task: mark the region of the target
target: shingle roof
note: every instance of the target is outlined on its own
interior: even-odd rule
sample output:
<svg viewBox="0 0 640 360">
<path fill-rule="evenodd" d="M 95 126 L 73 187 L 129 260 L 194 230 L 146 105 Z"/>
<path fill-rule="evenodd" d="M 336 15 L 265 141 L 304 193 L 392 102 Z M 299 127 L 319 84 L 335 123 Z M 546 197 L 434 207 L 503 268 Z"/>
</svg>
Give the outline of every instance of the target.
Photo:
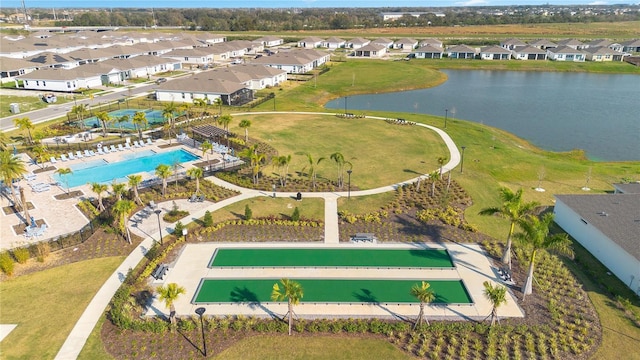
<svg viewBox="0 0 640 360">
<path fill-rule="evenodd" d="M 442 53 L 445 51 L 442 48 L 430 45 L 424 45 L 415 50 L 414 51 L 414 52 L 429 53 Z"/>
<path fill-rule="evenodd" d="M 583 51 L 579 50 L 566 46 L 560 46 L 556 48 L 550 48 L 546 50 L 548 51 L 557 54 L 583 54 Z"/>
<path fill-rule="evenodd" d="M 489 46 L 481 48 L 481 53 L 485 53 L 504 54 L 510 54 L 512 53 L 508 50 L 498 46 Z"/>
<path fill-rule="evenodd" d="M 447 52 L 464 53 L 474 53 L 475 55 L 475 49 L 466 45 L 457 45 L 447 49 Z"/>
<path fill-rule="evenodd" d="M 15 70 L 34 68 L 38 65 L 28 61 L 21 59 L 12 58 L 4 57 L 0 57 L 0 71 L 17 71 Z"/>
<path fill-rule="evenodd" d="M 583 219 L 596 228 L 606 236 L 621 247 L 626 251 L 640 261 L 640 218 L 640 194 L 598 194 L 594 195 L 555 195 L 556 199 L 569 207 Z"/>
<path fill-rule="evenodd" d="M 211 76 L 211 72 L 205 72 L 192 76 L 183 78 L 164 83 L 158 87 L 158 91 L 169 91 L 191 92 L 200 93 L 223 94 L 231 94 L 244 88 L 244 85 L 236 82 L 216 79 Z"/>
<path fill-rule="evenodd" d="M 640 182 L 637 182 L 633 183 L 618 183 L 612 185 L 620 192 L 627 194 L 640 194 Z"/>
<path fill-rule="evenodd" d="M 605 46 L 596 46 L 594 47 L 590 47 L 583 50 L 583 51 L 596 55 L 596 54 L 603 55 L 609 54 L 610 55 L 621 55 L 624 53 L 616 51 Z"/>
<path fill-rule="evenodd" d="M 539 48 L 528 45 L 520 47 L 517 47 L 513 50 L 517 53 L 530 54 L 546 54 L 546 51 Z"/>
</svg>

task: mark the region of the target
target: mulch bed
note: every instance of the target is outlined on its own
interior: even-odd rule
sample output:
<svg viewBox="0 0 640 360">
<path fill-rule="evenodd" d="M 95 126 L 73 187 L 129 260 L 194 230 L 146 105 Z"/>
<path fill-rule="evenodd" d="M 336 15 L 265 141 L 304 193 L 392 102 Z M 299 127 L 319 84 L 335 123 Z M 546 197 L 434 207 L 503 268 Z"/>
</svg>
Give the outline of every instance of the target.
<svg viewBox="0 0 640 360">
<path fill-rule="evenodd" d="M 5 215 L 9 215 L 19 213 L 23 211 L 24 210 L 16 210 L 15 206 L 5 206 L 7 207 L 3 207 L 2 209 Z M 31 202 L 27 202 L 27 209 L 30 210 L 35 209 L 35 207 Z"/>
<path fill-rule="evenodd" d="M 81 196 L 85 195 L 84 194 L 82 191 L 76 190 L 77 191 L 72 191 L 67 194 L 66 192 L 62 194 L 56 195 L 54 196 L 56 200 L 65 200 L 75 198 Z"/>
<path fill-rule="evenodd" d="M 44 168 L 39 168 L 33 171 L 34 174 L 42 173 L 55 170 L 58 169 L 54 166 L 48 166 Z"/>
<path fill-rule="evenodd" d="M 193 165 L 197 167 L 204 168 L 211 165 L 216 165 L 214 164 L 220 163 L 220 159 L 211 159 L 211 161 L 207 161 L 195 163 Z"/>
<path fill-rule="evenodd" d="M 25 223 L 21 223 L 13 226 L 15 233 L 19 235 L 22 234 L 26 231 L 27 226 Z M 46 222 L 42 219 L 36 219 L 35 222 L 38 227 L 45 223 Z"/>
</svg>

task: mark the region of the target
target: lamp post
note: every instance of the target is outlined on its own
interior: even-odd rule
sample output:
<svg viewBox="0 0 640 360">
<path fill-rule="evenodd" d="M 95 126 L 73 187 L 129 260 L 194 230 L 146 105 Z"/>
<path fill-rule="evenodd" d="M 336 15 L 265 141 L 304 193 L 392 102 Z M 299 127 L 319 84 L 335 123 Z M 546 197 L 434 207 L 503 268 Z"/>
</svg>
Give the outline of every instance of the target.
<svg viewBox="0 0 640 360">
<path fill-rule="evenodd" d="M 276 198 L 276 185 L 274 184 L 272 184 L 273 196 L 273 198 Z"/>
<path fill-rule="evenodd" d="M 203 323 L 203 315 L 206 311 L 205 307 L 200 307 L 195 310 L 195 311 L 198 316 L 199 314 L 201 324 L 201 328 L 203 345 L 203 354 L 205 358 L 207 355 L 206 340 L 204 328 Z"/>
<path fill-rule="evenodd" d="M 162 246 L 163 244 L 163 239 L 162 235 L 160 219 L 160 215 L 162 211 L 160 209 L 158 209 L 154 211 L 157 216 L 159 229 L 160 242 Z"/>
<path fill-rule="evenodd" d="M 448 109 L 447 107 L 445 110 L 445 118 L 444 127 L 446 130 L 447 126 L 448 110 Z"/>
<path fill-rule="evenodd" d="M 348 171 L 347 169 L 348 177 L 348 200 L 350 200 L 350 192 L 351 188 L 350 179 L 352 171 L 350 168 Z"/>
<path fill-rule="evenodd" d="M 461 161 L 460 172 L 463 173 L 464 156 L 464 151 L 465 153 L 466 146 L 462 146 L 461 148 L 462 150 L 461 157 Z"/>
<path fill-rule="evenodd" d="M 276 100 L 275 95 L 274 93 L 273 100 L 273 111 L 277 110 L 276 109 Z"/>
</svg>

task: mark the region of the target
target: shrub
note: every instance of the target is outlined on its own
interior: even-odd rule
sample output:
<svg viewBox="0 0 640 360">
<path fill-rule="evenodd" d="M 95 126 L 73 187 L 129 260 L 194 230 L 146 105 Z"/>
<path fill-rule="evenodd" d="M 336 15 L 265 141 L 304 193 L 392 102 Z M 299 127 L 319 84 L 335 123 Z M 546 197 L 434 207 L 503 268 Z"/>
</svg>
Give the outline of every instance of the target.
<svg viewBox="0 0 640 360">
<path fill-rule="evenodd" d="M 10 256 L 8 252 L 3 252 L 1 253 L 0 254 L 0 268 L 3 272 L 9 276 L 13 275 L 14 269 L 14 261 L 12 257 Z"/>
<path fill-rule="evenodd" d="M 205 213 L 203 220 L 204 226 L 207 227 L 211 227 L 213 224 L 213 219 L 210 211 L 208 209 Z"/>
<path fill-rule="evenodd" d="M 38 262 L 44 262 L 45 258 L 49 255 L 50 251 L 50 247 L 48 242 L 40 242 L 35 245 L 35 247 L 36 257 Z"/>
<path fill-rule="evenodd" d="M 300 219 L 300 212 L 298 207 L 295 207 L 295 208 L 292 214 L 291 219 L 293 221 L 299 221 Z"/>
<path fill-rule="evenodd" d="M 244 216 L 246 221 L 247 220 L 251 220 L 252 218 L 252 211 L 248 204 L 245 207 Z"/>
<path fill-rule="evenodd" d="M 174 233 L 173 233 L 177 238 L 181 237 L 183 232 L 184 226 L 181 222 L 182 221 L 178 221 L 175 225 L 174 229 Z"/>
<path fill-rule="evenodd" d="M 18 263 L 23 264 L 30 258 L 30 253 L 28 249 L 24 248 L 17 248 L 12 250 L 12 254 L 15 259 Z"/>
</svg>

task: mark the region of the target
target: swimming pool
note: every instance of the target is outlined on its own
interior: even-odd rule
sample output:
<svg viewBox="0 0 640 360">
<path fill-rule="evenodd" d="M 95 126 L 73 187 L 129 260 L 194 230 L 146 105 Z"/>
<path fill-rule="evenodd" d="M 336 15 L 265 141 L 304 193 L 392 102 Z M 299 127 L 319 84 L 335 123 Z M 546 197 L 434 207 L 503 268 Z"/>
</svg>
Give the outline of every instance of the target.
<svg viewBox="0 0 640 360">
<path fill-rule="evenodd" d="M 120 127 L 124 129 L 135 129 L 135 125 L 131 122 L 136 112 L 144 112 L 148 121 L 148 125 L 162 124 L 165 120 L 161 110 L 145 109 L 121 109 L 115 111 L 109 112 L 109 116 L 114 119 L 118 119 L 125 115 L 129 117 L 128 121 L 120 123 L 116 121 L 107 124 L 107 128 L 119 129 Z M 83 121 L 86 127 L 100 128 L 102 127 L 102 123 L 95 116 L 86 119 Z M 176 116 L 180 114 L 176 114 Z"/>
<path fill-rule="evenodd" d="M 132 157 L 118 162 L 108 163 L 103 159 L 80 163 L 70 166 L 73 173 L 64 178 L 58 174 L 54 174 L 53 178 L 64 186 L 74 187 L 93 182 L 104 183 L 111 183 L 114 179 L 118 182 L 125 182 L 128 175 L 143 172 L 154 172 L 156 167 L 161 164 L 172 165 L 176 163 L 184 163 L 198 159 L 201 157 L 181 149 L 168 152 L 160 153 L 156 153 L 152 151 L 147 151 L 131 154 Z"/>
</svg>

